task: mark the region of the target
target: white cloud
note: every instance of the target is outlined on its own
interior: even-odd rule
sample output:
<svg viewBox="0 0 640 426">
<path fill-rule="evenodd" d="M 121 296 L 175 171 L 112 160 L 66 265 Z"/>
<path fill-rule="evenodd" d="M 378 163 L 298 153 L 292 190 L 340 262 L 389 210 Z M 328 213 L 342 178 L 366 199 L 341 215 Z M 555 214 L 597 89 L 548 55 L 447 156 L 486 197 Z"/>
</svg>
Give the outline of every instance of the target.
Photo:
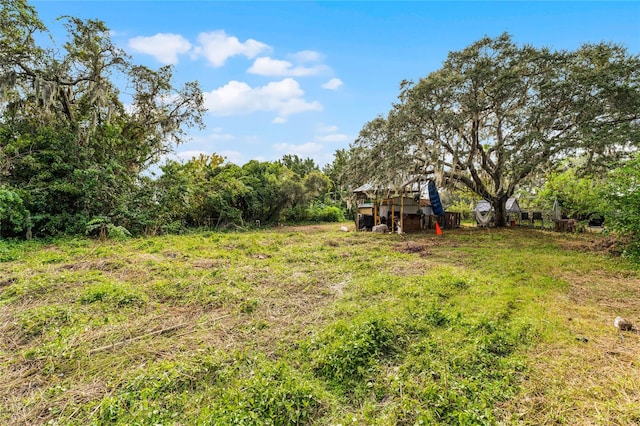
<svg viewBox="0 0 640 426">
<path fill-rule="evenodd" d="M 207 138 L 211 141 L 229 141 L 234 139 L 236 138 L 232 135 L 228 133 L 213 133 L 207 136 Z"/>
<path fill-rule="evenodd" d="M 332 125 L 319 124 L 316 129 L 320 132 L 325 133 L 334 133 L 338 131 L 339 130 L 338 126 Z"/>
<path fill-rule="evenodd" d="M 334 134 L 329 134 L 321 136 L 317 136 L 315 139 L 316 141 L 325 143 L 338 142 L 344 142 L 348 140 L 349 139 L 347 135 L 343 134 L 333 133 Z"/>
<path fill-rule="evenodd" d="M 304 144 L 299 145 L 284 143 L 278 143 L 273 146 L 275 150 L 280 152 L 284 154 L 295 154 L 301 156 L 308 156 L 312 154 L 316 154 L 322 151 L 323 147 L 322 145 L 314 142 L 309 142 Z"/>
<path fill-rule="evenodd" d="M 247 72 L 254 74 L 265 76 L 292 76 L 296 77 L 305 76 L 317 75 L 328 69 L 328 67 L 324 65 L 316 65 L 311 67 L 299 66 L 294 66 L 291 62 L 283 60 L 273 59 L 269 57 L 261 57 L 256 59 L 253 65 L 249 68 Z"/>
<path fill-rule="evenodd" d="M 329 81 L 322 85 L 322 88 L 329 90 L 336 90 L 343 85 L 343 81 L 337 78 L 333 78 L 329 80 Z"/>
<path fill-rule="evenodd" d="M 322 110 L 322 106 L 318 101 L 309 102 L 305 101 L 302 97 L 296 97 L 285 100 L 279 108 L 280 115 L 286 118 L 290 115 L 307 111 L 318 111 Z"/>
<path fill-rule="evenodd" d="M 237 151 L 229 150 L 224 150 L 216 154 L 226 158 L 226 162 L 232 163 L 237 165 L 241 165 L 244 164 L 244 156 L 241 152 Z"/>
<path fill-rule="evenodd" d="M 347 142 L 350 138 L 348 135 L 338 132 L 339 130 L 338 126 L 332 125 L 328 125 L 321 123 L 316 126 L 316 131 L 322 135 L 318 135 L 313 139 L 317 142 L 326 143 Z"/>
<path fill-rule="evenodd" d="M 159 33 L 149 37 L 134 37 L 129 40 L 129 47 L 134 51 L 150 55 L 163 64 L 176 64 L 178 61 L 178 55 L 186 53 L 192 48 L 191 43 L 186 39 L 180 35 L 174 34 Z"/>
<path fill-rule="evenodd" d="M 242 138 L 245 143 L 254 145 L 261 144 L 263 139 L 262 136 L 256 135 L 247 135 Z"/>
<path fill-rule="evenodd" d="M 308 111 L 317 111 L 322 110 L 322 106 L 318 101 L 308 102 L 303 98 L 304 93 L 296 79 L 286 78 L 280 81 L 271 82 L 264 86 L 252 88 L 246 83 L 233 80 L 219 88 L 204 94 L 205 100 L 205 107 L 211 112 L 216 115 L 224 116 L 249 114 L 260 111 L 276 112 L 277 116 L 274 122 L 279 123 L 285 122 L 288 116 Z"/>
<path fill-rule="evenodd" d="M 128 34 L 126 32 L 120 31 L 116 31 L 112 29 L 111 28 L 108 32 L 109 35 L 114 38 L 117 37 L 124 37 Z"/>
<path fill-rule="evenodd" d="M 251 39 L 242 42 L 236 37 L 227 35 L 224 30 L 219 30 L 212 32 L 199 34 L 197 39 L 200 45 L 194 49 L 194 53 L 199 56 L 203 56 L 215 67 L 219 67 L 223 66 L 228 58 L 239 55 L 242 55 L 249 59 L 252 59 L 261 53 L 270 50 L 269 46 L 261 42 Z"/>
<path fill-rule="evenodd" d="M 318 52 L 310 50 L 300 51 L 295 53 L 290 56 L 294 61 L 302 63 L 307 62 L 318 62 L 322 59 L 322 55 Z"/>
<path fill-rule="evenodd" d="M 226 142 L 231 141 L 237 138 L 233 135 L 226 132 L 221 128 L 214 128 L 211 133 L 204 134 L 192 136 L 190 139 L 190 142 L 201 144 L 209 144 L 219 142 Z"/>
</svg>

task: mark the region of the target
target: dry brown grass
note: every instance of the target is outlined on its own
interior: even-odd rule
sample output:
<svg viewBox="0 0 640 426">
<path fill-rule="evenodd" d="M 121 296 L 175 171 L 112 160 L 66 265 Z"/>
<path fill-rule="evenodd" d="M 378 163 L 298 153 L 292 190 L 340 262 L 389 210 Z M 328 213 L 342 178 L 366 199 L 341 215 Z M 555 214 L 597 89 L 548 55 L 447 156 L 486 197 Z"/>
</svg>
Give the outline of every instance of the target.
<svg viewBox="0 0 640 426">
<path fill-rule="evenodd" d="M 523 387 L 525 393 L 505 406 L 506 418 L 511 422 L 530 425 L 625 425 L 640 424 L 640 334 L 628 332 L 619 333 L 613 324 L 616 316 L 625 317 L 636 324 L 640 324 L 640 275 L 637 270 L 627 269 L 615 270 L 608 259 L 593 257 L 594 265 L 577 264 L 562 268 L 552 267 L 553 275 L 568 283 L 568 289 L 548 302 L 546 307 L 554 317 L 561 319 L 557 339 L 551 338 L 530 351 L 531 372 Z M 599 238 L 587 235 L 556 237 L 564 250 L 594 253 L 610 253 L 613 246 L 610 238 Z"/>
</svg>

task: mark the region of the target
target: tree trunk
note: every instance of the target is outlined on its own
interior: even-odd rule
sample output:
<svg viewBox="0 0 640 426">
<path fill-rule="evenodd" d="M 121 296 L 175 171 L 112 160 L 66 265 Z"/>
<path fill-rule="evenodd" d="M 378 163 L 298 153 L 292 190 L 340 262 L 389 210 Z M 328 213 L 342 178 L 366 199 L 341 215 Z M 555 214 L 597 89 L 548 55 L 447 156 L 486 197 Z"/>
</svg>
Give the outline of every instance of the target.
<svg viewBox="0 0 640 426">
<path fill-rule="evenodd" d="M 503 227 L 507 226 L 507 218 L 506 205 L 507 197 L 499 197 L 501 198 L 492 199 L 490 202 L 494 210 L 495 220 L 495 227 Z"/>
</svg>

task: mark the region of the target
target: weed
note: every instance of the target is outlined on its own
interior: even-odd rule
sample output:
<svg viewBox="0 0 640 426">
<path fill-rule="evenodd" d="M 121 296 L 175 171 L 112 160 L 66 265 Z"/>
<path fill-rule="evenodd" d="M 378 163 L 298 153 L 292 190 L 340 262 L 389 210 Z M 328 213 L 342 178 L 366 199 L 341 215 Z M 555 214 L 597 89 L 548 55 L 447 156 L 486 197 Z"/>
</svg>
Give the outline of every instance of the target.
<svg viewBox="0 0 640 426">
<path fill-rule="evenodd" d="M 152 364 L 126 382 L 120 385 L 113 396 L 106 396 L 94 409 L 96 416 L 92 420 L 100 424 L 119 424 L 142 423 L 148 424 L 173 423 L 177 417 L 181 416 L 186 405 L 195 392 L 204 389 L 217 381 L 219 370 L 225 367 L 215 356 L 206 355 L 194 358 L 182 358 L 180 362 L 162 361 Z"/>
<path fill-rule="evenodd" d="M 249 299 L 244 300 L 240 305 L 239 309 L 241 313 L 245 314 L 249 314 L 255 311 L 259 303 L 256 299 L 249 298 Z"/>
<path fill-rule="evenodd" d="M 237 425 L 278 425 L 309 424 L 323 414 L 325 407 L 323 400 L 325 392 L 322 388 L 308 379 L 302 377 L 285 364 L 281 362 L 272 363 L 261 359 L 246 376 L 241 376 L 221 399 L 215 401 L 210 413 L 204 420 L 204 424 L 216 425 L 220 424 Z"/>
<path fill-rule="evenodd" d="M 74 317 L 73 313 L 67 308 L 62 306 L 46 305 L 27 310 L 22 312 L 18 316 L 18 323 L 21 331 L 24 338 L 28 339 L 34 337 L 39 336 L 51 329 L 55 329 L 70 324 Z"/>
<path fill-rule="evenodd" d="M 120 283 L 108 282 L 102 282 L 88 287 L 79 298 L 79 301 L 84 304 L 90 304 L 98 302 L 107 303 L 117 308 L 121 308 L 129 306 L 139 307 L 145 304 L 145 297 L 140 293 L 135 291 L 129 286 Z"/>
<path fill-rule="evenodd" d="M 358 318 L 348 325 L 342 322 L 337 323 L 309 343 L 307 350 L 315 372 L 320 376 L 328 380 L 332 386 L 342 393 L 349 393 L 357 382 L 374 376 L 376 363 L 392 355 L 398 348 L 396 342 L 396 330 L 390 320 L 382 318 Z"/>
</svg>

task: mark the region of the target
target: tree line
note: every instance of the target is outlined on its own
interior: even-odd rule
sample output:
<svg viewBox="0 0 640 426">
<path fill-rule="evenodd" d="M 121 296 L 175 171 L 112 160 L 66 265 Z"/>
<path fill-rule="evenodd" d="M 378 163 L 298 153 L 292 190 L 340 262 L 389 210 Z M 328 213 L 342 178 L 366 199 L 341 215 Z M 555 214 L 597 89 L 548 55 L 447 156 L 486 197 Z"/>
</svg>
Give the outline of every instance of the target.
<svg viewBox="0 0 640 426">
<path fill-rule="evenodd" d="M 69 38 L 62 45 L 42 46 L 35 41 L 50 35 L 33 7 L 24 0 L 0 0 L 0 236 L 41 236 L 111 230 L 138 234 L 175 231 L 191 226 L 266 223 L 282 220 L 338 220 L 342 214 L 339 207 L 344 197 L 333 189 L 334 183 L 310 160 L 288 155 L 278 162 L 250 162 L 241 167 L 225 163 L 218 155 L 196 158 L 183 164 L 172 161 L 163 164 L 160 178 L 152 179 L 148 169 L 185 140 L 188 129 L 202 126 L 203 96 L 197 82 L 189 82 L 178 88 L 174 83 L 172 67 L 168 66 L 155 70 L 134 63 L 124 51 L 112 43 L 108 27 L 101 21 L 62 17 Z"/>
<path fill-rule="evenodd" d="M 61 45 L 43 46 L 36 41 L 51 35 L 27 0 L 0 0 L 0 237 L 36 237 L 70 233 L 149 234 L 180 231 L 189 227 L 245 226 L 283 221 L 338 220 L 343 217 L 350 188 L 369 182 L 385 184 L 417 175 L 434 180 L 456 200 L 469 199 L 463 193 L 492 203 L 498 227 L 506 223 L 505 201 L 514 195 L 533 194 L 540 200 L 560 199 L 566 210 L 606 213 L 608 225 L 630 237 L 640 254 L 640 207 L 638 200 L 640 129 L 640 57 L 613 43 L 586 44 L 571 52 L 516 44 L 509 34 L 479 40 L 461 51 L 449 53 L 441 68 L 416 81 L 402 81 L 398 100 L 389 111 L 365 124 L 350 148 L 336 151 L 334 161 L 321 170 L 312 160 L 289 155 L 275 162 L 252 161 L 242 166 L 226 163 L 219 155 L 202 156 L 183 163 L 169 160 L 160 166 L 160 175 L 154 178 L 148 170 L 185 140 L 191 127 L 202 127 L 203 97 L 197 81 L 175 86 L 171 65 L 156 70 L 135 64 L 125 52 L 112 43 L 107 26 L 102 21 L 63 17 L 69 38 Z"/>
</svg>

